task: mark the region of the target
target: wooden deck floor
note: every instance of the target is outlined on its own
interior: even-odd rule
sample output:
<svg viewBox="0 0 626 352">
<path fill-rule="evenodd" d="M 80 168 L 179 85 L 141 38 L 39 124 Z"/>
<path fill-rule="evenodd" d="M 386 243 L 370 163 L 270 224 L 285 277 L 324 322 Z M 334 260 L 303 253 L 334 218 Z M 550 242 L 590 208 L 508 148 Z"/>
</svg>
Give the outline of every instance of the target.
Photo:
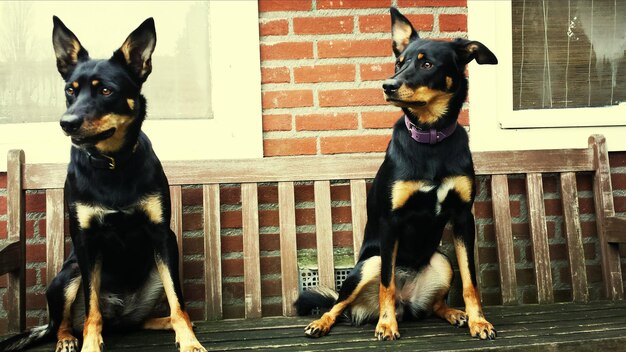
<svg viewBox="0 0 626 352">
<path fill-rule="evenodd" d="M 217 351 L 263 350 L 282 351 L 358 351 L 372 349 L 395 351 L 440 351 L 444 350 L 481 351 L 492 350 L 523 351 L 570 351 L 574 350 L 597 351 L 604 348 L 608 351 L 626 351 L 626 302 L 603 302 L 584 304 L 529 305 L 506 307 L 486 307 L 485 314 L 498 330 L 498 338 L 494 341 L 481 341 L 470 337 L 467 328 L 454 328 L 440 320 L 432 318 L 421 321 L 400 324 L 401 340 L 381 342 L 374 340 L 374 325 L 355 327 L 344 325 L 337 325 L 329 335 L 320 339 L 310 339 L 303 336 L 303 327 L 312 319 L 275 317 L 256 320 L 228 320 L 216 322 L 196 322 L 197 336 L 208 350 Z M 146 331 L 126 334 L 105 336 L 106 351 L 176 351 L 173 332 L 150 332 Z M 53 351 L 53 344 L 47 344 L 29 351 Z"/>
</svg>

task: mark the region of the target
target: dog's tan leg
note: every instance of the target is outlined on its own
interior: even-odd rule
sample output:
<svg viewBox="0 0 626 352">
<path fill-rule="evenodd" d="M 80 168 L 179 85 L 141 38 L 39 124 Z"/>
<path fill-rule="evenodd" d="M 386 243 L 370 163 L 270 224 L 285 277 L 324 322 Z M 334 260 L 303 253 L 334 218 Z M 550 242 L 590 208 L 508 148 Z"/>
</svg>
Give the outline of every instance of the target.
<svg viewBox="0 0 626 352">
<path fill-rule="evenodd" d="M 436 252 L 431 259 L 430 265 L 437 273 L 437 286 L 442 285 L 444 286 L 435 293 L 432 308 L 434 314 L 450 323 L 451 325 L 459 327 L 467 324 L 467 316 L 464 311 L 452 308 L 448 306 L 445 300 L 449 292 L 450 286 L 453 276 L 453 269 L 448 259 L 443 254 Z"/>
<path fill-rule="evenodd" d="M 181 352 L 206 352 L 206 350 L 197 339 L 193 331 L 192 324 L 188 315 L 183 309 L 176 293 L 174 283 L 168 266 L 157 256 L 156 263 L 163 284 L 170 309 L 170 323 L 172 328 L 175 332 L 176 338 L 176 342 Z"/>
<path fill-rule="evenodd" d="M 83 330 L 83 343 L 81 351 L 84 352 L 100 352 L 103 346 L 102 329 L 102 316 L 99 305 L 100 288 L 101 280 L 101 261 L 97 259 L 90 277 L 89 293 L 87 298 L 89 301 L 89 306 Z"/>
<path fill-rule="evenodd" d="M 63 316 L 57 332 L 57 341 L 56 352 L 73 352 L 78 351 L 78 339 L 72 334 L 71 313 L 71 307 L 74 302 L 80 287 L 81 277 L 79 276 L 70 281 L 71 282 L 64 288 L 64 299 Z"/>
<path fill-rule="evenodd" d="M 468 324 L 471 336 L 483 339 L 494 339 L 496 336 L 496 332 L 492 324 L 486 320 L 483 314 L 482 307 L 479 294 L 470 270 L 470 265 L 474 265 L 473 260 L 470 264 L 468 249 L 465 245 L 463 239 L 456 237 L 454 241 L 456 254 L 462 280 L 463 288 L 463 296 L 466 308 L 466 312 L 468 317 Z"/>
<path fill-rule="evenodd" d="M 361 277 L 357 285 L 347 298 L 340 300 L 334 305 L 330 311 L 323 314 L 321 318 L 314 321 L 305 328 L 305 335 L 309 337 L 320 337 L 326 335 L 334 324 L 337 318 L 350 304 L 354 302 L 366 286 L 371 283 L 379 277 L 381 260 L 379 256 L 375 256 L 364 261 L 360 272 Z"/>
<path fill-rule="evenodd" d="M 155 318 L 147 320 L 143 325 L 143 329 L 150 330 L 172 330 L 173 328 L 170 317 L 161 317 L 159 318 Z"/>
<path fill-rule="evenodd" d="M 384 264 L 381 263 L 381 281 L 379 289 L 379 319 L 375 331 L 375 335 L 378 340 L 393 340 L 398 339 L 400 335 L 396 318 L 396 297 L 395 274 L 395 265 L 398 248 L 398 241 L 395 241 L 391 255 L 390 271 L 390 278 L 388 282 L 384 279 L 385 275 L 384 271 L 387 269 Z"/>
</svg>

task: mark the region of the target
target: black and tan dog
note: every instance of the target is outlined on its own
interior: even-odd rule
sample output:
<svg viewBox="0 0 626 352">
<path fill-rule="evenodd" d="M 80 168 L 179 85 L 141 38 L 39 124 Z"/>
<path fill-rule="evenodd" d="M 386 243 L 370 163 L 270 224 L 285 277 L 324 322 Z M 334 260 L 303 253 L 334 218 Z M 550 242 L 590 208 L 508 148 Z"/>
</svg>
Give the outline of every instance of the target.
<svg viewBox="0 0 626 352">
<path fill-rule="evenodd" d="M 144 21 L 108 60 L 92 60 L 77 38 L 58 18 L 54 16 L 53 41 L 58 70 L 65 81 L 67 109 L 60 121 L 62 129 L 72 140 L 71 157 L 64 191 L 69 213 L 69 223 L 73 250 L 47 291 L 50 324 L 0 343 L 0 350 L 20 350 L 35 342 L 57 336 L 57 352 L 78 351 L 79 340 L 74 336 L 82 331 L 82 351 L 101 351 L 103 347 L 102 330 L 157 329 L 174 329 L 180 351 L 206 351 L 196 338 L 188 315 L 185 310 L 179 275 L 177 241 L 170 227 L 170 202 L 168 181 L 148 138 L 141 130 L 146 113 L 146 101 L 139 91 L 152 70 L 151 57 L 157 40 L 153 18 Z M 154 313 L 165 296 L 169 306 L 170 316 L 158 317 Z"/>
<path fill-rule="evenodd" d="M 338 294 L 331 290 L 321 289 L 303 292 L 296 303 L 300 315 L 308 314 L 314 306 L 333 308 L 305 328 L 305 336 L 318 337 L 327 334 L 344 309 L 355 324 L 378 319 L 375 335 L 380 341 L 400 338 L 397 320 L 403 317 L 418 317 L 432 313 L 457 326 L 468 324 L 471 336 L 486 339 L 495 339 L 496 331 L 483 315 L 477 288 L 474 260 L 475 222 L 471 211 L 475 193 L 473 165 L 466 130 L 457 124 L 457 118 L 467 95 L 468 83 L 465 74 L 465 66 L 474 59 L 480 64 L 497 64 L 496 56 L 480 42 L 461 39 L 446 41 L 421 39 L 408 20 L 396 8 L 391 8 L 393 51 L 396 57 L 395 75 L 383 83 L 386 100 L 402 109 L 405 114 L 395 125 L 385 158 L 375 178 L 367 200 L 368 221 L 358 262 L 343 284 Z M 449 221 L 453 226 L 455 250 L 462 280 L 465 311 L 449 308 L 445 302 L 453 275 L 451 263 L 438 249 L 444 228 Z"/>
</svg>

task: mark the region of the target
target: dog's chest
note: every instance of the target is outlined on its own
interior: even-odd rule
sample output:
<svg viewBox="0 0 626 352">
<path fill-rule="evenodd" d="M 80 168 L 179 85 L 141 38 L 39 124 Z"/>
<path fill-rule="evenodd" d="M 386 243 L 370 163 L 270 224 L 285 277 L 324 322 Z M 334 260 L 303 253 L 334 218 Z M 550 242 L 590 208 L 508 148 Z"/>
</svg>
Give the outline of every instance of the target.
<svg viewBox="0 0 626 352">
<path fill-rule="evenodd" d="M 110 207 L 102 205 L 79 202 L 74 203 L 75 214 L 80 228 L 86 230 L 99 226 L 107 225 L 116 226 L 124 226 L 124 224 L 129 224 L 129 220 L 134 219 L 146 219 L 151 222 L 157 224 L 163 222 L 163 206 L 161 198 L 158 194 L 151 194 L 140 198 L 135 202 L 125 206 L 119 207 Z"/>
<path fill-rule="evenodd" d="M 445 177 L 441 182 L 436 182 L 429 180 L 398 180 L 393 183 L 391 187 L 391 209 L 395 211 L 410 208 L 414 210 L 420 210 L 433 211 L 438 215 L 441 211 L 443 206 L 450 197 L 453 197 L 464 203 L 471 203 L 473 188 L 473 182 L 472 178 L 462 175 Z"/>
</svg>

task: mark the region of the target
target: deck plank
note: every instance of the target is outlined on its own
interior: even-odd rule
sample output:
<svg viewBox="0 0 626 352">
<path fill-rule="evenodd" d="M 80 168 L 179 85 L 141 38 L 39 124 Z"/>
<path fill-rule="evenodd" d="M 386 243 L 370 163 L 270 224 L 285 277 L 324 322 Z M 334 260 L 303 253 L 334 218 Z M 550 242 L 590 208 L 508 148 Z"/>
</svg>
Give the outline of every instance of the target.
<svg viewBox="0 0 626 352">
<path fill-rule="evenodd" d="M 485 313 L 498 331 L 498 338 L 493 341 L 481 341 L 471 338 L 466 328 L 453 328 L 441 320 L 430 318 L 416 322 L 400 322 L 402 339 L 391 342 L 379 342 L 374 339 L 374 325 L 367 324 L 356 328 L 344 323 L 336 325 L 328 336 L 320 339 L 310 339 L 303 336 L 303 328 L 312 317 L 273 317 L 258 319 L 199 322 L 195 324 L 196 335 L 208 350 L 215 351 L 253 350 L 258 351 L 311 351 L 320 350 L 355 351 L 385 348 L 400 351 L 458 350 L 469 351 L 501 350 L 512 351 L 585 351 L 596 350 L 601 347 L 610 350 L 623 347 L 626 342 L 626 327 L 623 323 L 626 312 L 626 302 L 595 301 L 586 304 L 578 303 L 561 303 L 553 304 L 485 307 Z M 105 335 L 107 351 L 175 351 L 173 332 L 144 331 L 125 334 Z M 49 351 L 53 345 L 47 344 L 29 351 Z"/>
</svg>

